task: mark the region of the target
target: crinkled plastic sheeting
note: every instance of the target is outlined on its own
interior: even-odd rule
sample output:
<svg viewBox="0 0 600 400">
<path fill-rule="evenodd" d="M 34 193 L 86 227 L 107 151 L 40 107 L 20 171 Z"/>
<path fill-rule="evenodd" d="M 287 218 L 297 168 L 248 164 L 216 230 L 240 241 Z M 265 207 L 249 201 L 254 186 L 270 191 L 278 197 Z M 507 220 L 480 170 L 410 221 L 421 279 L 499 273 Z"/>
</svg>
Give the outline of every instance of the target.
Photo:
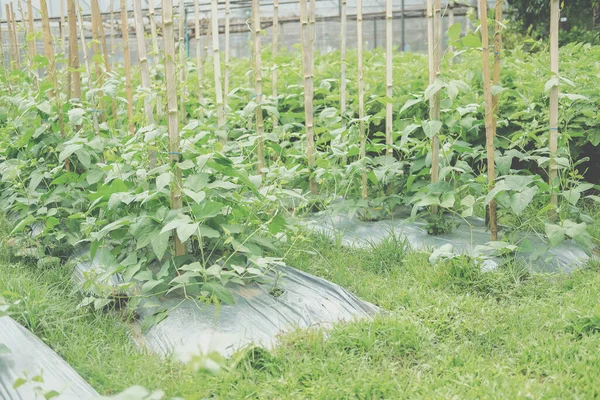
<svg viewBox="0 0 600 400">
<path fill-rule="evenodd" d="M 0 354 L 0 400 L 28 400 L 43 398 L 44 394 L 54 391 L 59 394 L 55 399 L 66 400 L 82 400 L 99 398 L 99 394 L 59 356 L 34 335 L 10 318 L 11 317 L 0 317 L 0 342 L 8 347 L 9 352 Z M 13 387 L 18 378 L 33 378 L 40 375 L 43 382 L 28 382 L 15 389 Z M 39 388 L 41 392 L 35 389 Z"/>
<path fill-rule="evenodd" d="M 175 297 L 171 297 L 161 300 L 159 306 L 154 308 L 140 307 L 140 317 L 148 316 L 160 309 L 169 309 L 167 317 L 143 334 L 140 341 L 153 352 L 164 356 L 173 355 L 182 360 L 189 360 L 193 355 L 217 352 L 224 356 L 230 356 L 236 351 L 248 345 L 255 345 L 273 349 L 280 334 L 300 328 L 327 328 L 339 322 L 370 318 L 379 311 L 378 307 L 361 300 L 341 287 L 328 281 L 290 267 L 278 267 L 266 274 L 266 283 L 252 283 L 245 286 L 229 285 L 236 303 L 232 305 L 222 304 L 218 306 Z M 96 263 L 78 262 L 74 276 L 75 280 L 80 280 L 84 271 L 94 268 L 99 268 Z M 109 283 L 114 285 L 119 279 L 113 279 Z"/>
<path fill-rule="evenodd" d="M 460 219 L 454 221 L 461 224 L 454 228 L 449 234 L 429 235 L 426 228 L 426 222 L 422 220 L 411 221 L 406 215 L 401 213 L 391 219 L 375 221 L 363 221 L 340 214 L 334 215 L 326 211 L 308 216 L 302 223 L 313 231 L 321 232 L 331 235 L 342 235 L 342 243 L 347 246 L 358 247 L 366 247 L 384 240 L 393 234 L 406 239 L 412 248 L 423 250 L 432 250 L 448 244 L 452 245 L 454 252 L 458 254 L 482 255 L 478 246 L 486 245 L 491 239 L 483 220 L 478 218 Z M 565 241 L 555 247 L 550 247 L 538 235 L 522 233 L 522 238 L 530 241 L 530 247 L 536 251 L 520 251 L 517 255 L 518 259 L 526 260 L 533 270 L 539 272 L 553 272 L 557 271 L 570 272 L 590 259 L 588 255 L 574 242 L 570 240 Z M 503 263 L 503 259 L 495 257 L 488 257 L 483 264 L 486 269 L 494 268 Z"/>
</svg>

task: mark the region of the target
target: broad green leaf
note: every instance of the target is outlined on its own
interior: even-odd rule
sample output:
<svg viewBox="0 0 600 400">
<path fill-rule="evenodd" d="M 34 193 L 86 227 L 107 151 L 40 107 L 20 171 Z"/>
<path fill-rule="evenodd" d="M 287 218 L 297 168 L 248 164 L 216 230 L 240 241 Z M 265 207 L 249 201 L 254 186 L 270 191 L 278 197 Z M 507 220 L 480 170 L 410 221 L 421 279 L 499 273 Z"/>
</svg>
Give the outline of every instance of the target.
<svg viewBox="0 0 600 400">
<path fill-rule="evenodd" d="M 450 40 L 453 41 L 457 41 L 460 37 L 462 30 L 461 23 L 455 23 L 449 27 L 447 31 L 447 35 Z"/>
<path fill-rule="evenodd" d="M 443 125 L 441 121 L 437 120 L 428 120 L 430 121 L 425 121 L 422 123 L 422 127 L 424 132 L 427 137 L 431 139 L 432 138 L 439 133 Z"/>
<path fill-rule="evenodd" d="M 522 192 L 517 192 L 510 195 L 510 206 L 512 210 L 517 216 L 521 215 L 526 208 L 531 202 L 538 191 L 538 189 L 535 185 L 534 187 L 526 187 Z"/>
<path fill-rule="evenodd" d="M 170 243 L 171 231 L 162 233 L 156 234 L 152 237 L 150 242 L 152 249 L 158 260 L 162 259 Z"/>
<path fill-rule="evenodd" d="M 214 282 L 206 282 L 202 287 L 203 290 L 207 291 L 210 295 L 215 297 L 222 302 L 226 304 L 233 305 L 235 302 L 234 298 L 230 290 L 229 290 L 222 285 L 218 283 Z"/>
</svg>

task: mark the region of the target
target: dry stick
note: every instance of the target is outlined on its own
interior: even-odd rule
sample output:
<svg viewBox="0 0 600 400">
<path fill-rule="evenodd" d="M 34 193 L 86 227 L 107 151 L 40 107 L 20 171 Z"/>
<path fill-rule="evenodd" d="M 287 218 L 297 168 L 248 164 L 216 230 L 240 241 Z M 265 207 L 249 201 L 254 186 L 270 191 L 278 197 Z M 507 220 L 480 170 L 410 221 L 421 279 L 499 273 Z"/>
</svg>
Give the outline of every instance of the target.
<svg viewBox="0 0 600 400">
<path fill-rule="evenodd" d="M 77 19 L 79 22 L 79 32 L 81 43 L 81 49 L 83 54 L 84 60 L 86 66 L 86 70 L 88 77 L 87 81 L 88 83 L 88 91 L 92 93 L 93 87 L 93 82 L 91 74 L 91 69 L 88 55 L 87 48 L 83 26 L 82 11 L 78 0 L 68 0 L 75 2 L 77 1 L 76 9 Z M 93 112 L 92 115 L 95 135 L 99 135 L 99 126 L 98 121 L 97 112 Z M 92 107 L 96 108 L 95 102 Z M 93 99 L 97 96 L 95 95 L 91 98 Z"/>
<path fill-rule="evenodd" d="M 126 88 L 128 119 L 129 131 L 132 136 L 135 130 L 133 120 L 133 100 L 131 82 L 131 72 L 129 46 L 128 21 L 126 0 L 121 0 L 120 4 L 121 6 L 122 34 L 125 72 L 126 84 Z"/>
<path fill-rule="evenodd" d="M 365 128 L 364 85 L 364 79 L 363 75 L 364 71 L 363 49 L 364 45 L 363 36 L 363 27 L 362 0 L 357 0 L 357 46 L 358 68 L 358 102 L 359 124 L 359 136 L 360 146 L 359 155 L 360 159 L 364 164 L 361 176 L 362 196 L 363 199 L 367 199 L 368 195 L 367 186 L 366 159 L 366 137 Z"/>
<path fill-rule="evenodd" d="M 29 26 L 28 39 L 29 37 L 28 44 L 29 52 L 31 62 L 35 58 L 36 52 L 36 41 L 35 37 L 33 17 L 32 0 L 27 0 L 28 28 Z"/>
<path fill-rule="evenodd" d="M 392 0 L 386 0 L 386 97 L 388 98 L 386 104 L 386 123 L 385 127 L 386 131 L 386 156 L 393 157 L 392 138 L 393 121 L 392 106 L 393 87 L 392 64 L 392 39 L 393 35 L 392 18 L 393 20 Z"/>
<path fill-rule="evenodd" d="M 216 101 L 218 124 L 218 130 L 221 131 L 221 134 L 226 134 L 223 131 L 225 124 L 225 120 L 223 98 L 223 94 L 221 82 L 221 66 L 219 48 L 219 34 L 218 11 L 218 4 L 217 0 L 211 0 L 211 16 L 213 48 L 214 79 L 215 85 Z M 221 142 L 224 143 L 228 140 L 226 136 L 221 138 Z"/>
<path fill-rule="evenodd" d="M 273 61 L 272 80 L 272 96 L 275 103 L 275 108 L 278 109 L 278 96 L 277 83 L 278 79 L 276 58 L 278 53 L 278 42 L 279 24 L 278 20 L 279 14 L 279 0 L 273 0 L 273 10 L 272 43 L 272 57 Z M 278 118 L 274 114 L 272 122 L 274 128 L 278 126 Z"/>
<path fill-rule="evenodd" d="M 224 92 L 224 97 L 223 102 L 226 109 L 228 104 L 229 82 L 230 58 L 230 0 L 225 0 L 225 41 L 224 80 L 224 86 L 223 84 Z"/>
<path fill-rule="evenodd" d="M 179 115 L 177 112 L 177 66 L 175 63 L 175 34 L 173 24 L 173 0 L 162 0 L 163 35 L 165 54 L 165 78 L 167 85 L 167 114 L 169 134 L 169 158 L 175 169 L 175 175 L 171 187 L 171 208 L 177 210 L 181 208 L 183 203 L 181 195 L 181 170 L 176 164 L 179 160 Z M 175 231 L 172 232 L 175 240 L 175 255 L 178 256 L 185 254 L 185 247 L 177 235 Z"/>
<path fill-rule="evenodd" d="M 556 80 L 555 84 L 551 89 L 550 93 L 549 128 L 549 150 L 550 154 L 549 171 L 549 182 L 552 189 L 551 204 L 556 208 L 558 203 L 558 199 L 554 190 L 557 186 L 558 166 L 556 159 L 558 147 L 558 100 L 559 90 L 558 86 L 559 68 L 559 46 L 558 42 L 559 36 L 559 21 L 560 15 L 559 0 L 551 0 L 550 15 L 550 72 Z"/>
<path fill-rule="evenodd" d="M 493 102 L 492 98 L 490 70 L 489 53 L 489 45 L 487 15 L 487 0 L 480 0 L 480 11 L 482 51 L 485 111 L 486 143 L 488 171 L 488 190 L 492 190 L 494 186 L 495 176 L 494 145 L 493 116 Z M 496 206 L 495 201 L 491 200 L 488 206 L 490 233 L 492 242 L 497 240 L 497 229 Z"/>
<path fill-rule="evenodd" d="M 502 32 L 502 12 L 503 0 L 497 0 L 495 6 L 495 24 L 494 47 L 493 81 L 493 85 L 498 85 L 500 81 L 501 63 L 502 37 L 501 30 Z M 493 129 L 494 135 L 496 137 L 498 104 L 498 94 L 493 95 Z"/>
<path fill-rule="evenodd" d="M 199 0 L 195 0 L 194 3 L 195 30 L 195 35 L 196 57 L 197 67 L 198 89 L 198 99 L 200 104 L 203 105 L 204 104 L 203 97 L 203 64 L 201 51 L 200 30 L 200 11 Z"/>
<path fill-rule="evenodd" d="M 186 119 L 185 94 L 185 81 L 186 77 L 185 72 L 186 59 L 185 50 L 185 7 L 184 0 L 179 0 L 179 36 L 178 40 L 179 48 L 179 72 L 180 86 L 179 91 L 181 120 L 184 124 Z"/>
<path fill-rule="evenodd" d="M 311 40 L 309 26 L 309 16 L 307 4 L 307 0 L 300 0 L 300 17 L 302 41 L 303 70 L 304 78 L 304 97 L 305 119 L 305 124 L 307 140 L 307 156 L 310 175 L 309 182 L 310 191 L 313 195 L 318 193 L 317 184 L 312 177 L 312 175 L 315 164 L 314 134 L 313 117 L 313 73 L 314 67 L 312 63 L 311 52 Z"/>
<path fill-rule="evenodd" d="M 264 166 L 264 127 L 262 109 L 261 105 L 263 96 L 262 91 L 262 74 L 261 69 L 262 65 L 261 54 L 261 32 L 260 5 L 259 0 L 252 0 L 252 14 L 254 38 L 254 75 L 255 85 L 256 107 L 255 111 L 256 119 L 257 147 L 257 174 L 260 175 Z"/>
<path fill-rule="evenodd" d="M 134 12 L 136 35 L 138 46 L 138 57 L 141 69 L 141 85 L 147 92 L 144 97 L 144 113 L 147 125 L 153 125 L 154 121 L 152 103 L 149 93 L 151 89 L 145 39 L 144 32 L 143 18 L 141 6 L 141 2 L 137 1 L 134 1 Z M 150 149 L 149 156 L 150 167 L 153 168 L 156 164 L 156 151 Z"/>
</svg>

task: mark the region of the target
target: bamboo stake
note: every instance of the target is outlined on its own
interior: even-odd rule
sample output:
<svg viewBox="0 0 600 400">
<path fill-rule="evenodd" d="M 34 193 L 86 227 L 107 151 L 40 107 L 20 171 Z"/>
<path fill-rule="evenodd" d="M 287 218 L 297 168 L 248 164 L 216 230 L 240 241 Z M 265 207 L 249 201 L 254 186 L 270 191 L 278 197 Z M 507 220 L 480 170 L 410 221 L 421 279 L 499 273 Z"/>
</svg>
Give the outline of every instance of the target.
<svg viewBox="0 0 600 400">
<path fill-rule="evenodd" d="M 129 131 L 132 136 L 134 134 L 133 111 L 133 100 L 131 82 L 129 43 L 128 25 L 127 6 L 127 0 L 121 0 L 120 3 L 121 7 L 121 11 L 123 47 L 125 71 L 126 84 L 126 88 L 128 119 Z"/>
<path fill-rule="evenodd" d="M 64 1 L 66 0 L 59 0 L 60 2 L 60 33 L 61 47 L 63 54 L 66 54 L 66 47 L 65 20 L 65 16 Z"/>
<path fill-rule="evenodd" d="M 16 23 L 12 3 L 10 5 L 7 10 L 10 17 L 11 22 L 11 27 L 12 41 L 14 48 L 15 61 L 17 69 L 20 69 L 20 53 L 18 39 L 16 29 Z"/>
<path fill-rule="evenodd" d="M 433 84 L 440 76 L 441 48 L 440 0 L 427 0 L 428 53 L 429 73 L 429 85 Z M 432 139 L 432 156 L 431 179 L 432 184 L 439 181 L 439 139 L 436 134 Z M 440 97 L 438 92 L 429 101 L 430 110 L 429 113 L 430 120 L 440 120 Z M 432 214 L 437 214 L 438 210 L 437 206 L 432 206 L 431 210 Z"/>
<path fill-rule="evenodd" d="M 101 68 L 100 63 L 97 56 L 101 55 L 100 54 L 100 50 L 99 29 L 98 25 L 102 23 L 100 14 L 95 12 L 95 6 L 93 6 L 98 4 L 98 0 L 91 0 L 90 4 L 91 4 L 92 33 L 92 51 L 93 51 L 96 69 L 96 77 L 99 83 L 99 86 L 102 86 L 102 72 Z"/>
<path fill-rule="evenodd" d="M 225 41 L 224 80 L 224 106 L 226 109 L 228 104 L 229 82 L 230 58 L 230 0 L 225 0 Z"/>
<path fill-rule="evenodd" d="M 17 32 L 16 15 L 14 11 L 13 4 L 12 2 L 10 5 L 12 19 L 13 31 L 14 39 L 16 50 L 17 60 L 19 68 L 20 68 L 21 64 L 21 51 Z"/>
<path fill-rule="evenodd" d="M 448 25 L 449 27 L 453 25 L 454 25 L 455 21 L 454 2 L 455 1 L 451 1 L 448 5 Z M 448 46 L 448 51 L 449 53 L 453 53 L 455 48 L 451 45 Z M 453 58 L 451 58 L 449 62 L 453 63 Z"/>
<path fill-rule="evenodd" d="M 101 46 L 103 50 L 103 55 L 106 72 L 110 72 L 111 68 L 107 43 L 101 14 L 98 2 L 98 0 L 91 1 L 93 12 L 96 14 L 98 23 L 97 22 L 98 34 Z M 115 114 L 116 116 L 116 108 L 113 108 Z"/>
<path fill-rule="evenodd" d="M 392 42 L 393 32 L 392 21 L 393 17 L 392 0 L 386 0 L 386 95 L 388 99 L 386 103 L 386 156 L 393 157 L 392 138 L 393 122 L 392 105 L 393 88 L 392 59 L 393 56 L 392 51 Z"/>
<path fill-rule="evenodd" d="M 482 52 L 483 70 L 484 90 L 485 112 L 486 141 L 488 172 L 488 190 L 493 189 L 495 180 L 494 140 L 493 123 L 493 102 L 491 90 L 490 64 L 489 61 L 489 45 L 487 15 L 487 0 L 480 0 L 479 4 L 481 27 Z M 489 216 L 490 235 L 492 241 L 497 241 L 497 236 L 496 205 L 493 199 L 489 204 L 488 208 Z"/>
<path fill-rule="evenodd" d="M 558 204 L 557 194 L 554 191 L 558 186 L 557 180 L 558 176 L 558 165 L 556 161 L 558 146 L 558 100 L 559 92 L 558 81 L 552 88 L 550 92 L 549 129 L 549 150 L 550 154 L 549 173 L 549 182 L 552 189 L 551 204 L 556 208 Z M 551 0 L 550 9 L 550 71 L 554 78 L 558 79 L 559 75 L 559 29 L 560 9 L 559 0 Z"/>
<path fill-rule="evenodd" d="M 12 33 L 12 28 L 10 20 L 10 12 L 9 5 L 5 4 L 6 23 L 7 27 L 7 34 L 9 42 L 8 45 L 8 51 L 9 55 L 8 60 L 8 64 L 11 68 L 13 67 L 13 63 L 15 59 L 14 50 L 13 38 Z"/>
<path fill-rule="evenodd" d="M 159 52 L 156 23 L 155 18 L 155 13 L 154 0 L 148 0 L 149 14 L 151 31 L 151 35 L 153 51 L 153 55 L 158 58 Z"/>
<path fill-rule="evenodd" d="M 86 66 L 86 70 L 88 77 L 87 81 L 88 83 L 88 91 L 92 92 L 93 88 L 93 81 L 91 75 L 91 69 L 87 49 L 86 41 L 84 32 L 83 25 L 82 11 L 78 0 L 69 0 L 74 3 L 77 2 L 76 9 L 77 19 L 79 22 L 79 32 L 81 43 L 81 49 L 83 54 L 84 60 Z M 92 112 L 94 131 L 97 136 L 99 133 L 99 126 L 98 121 L 97 112 Z M 92 96 L 92 103 L 94 108 L 96 108 L 96 103 L 95 105 L 94 99 L 96 95 Z"/>
<path fill-rule="evenodd" d="M 69 38 L 69 64 L 72 89 L 70 93 L 72 98 L 76 98 L 81 99 L 81 78 L 79 70 L 80 65 L 79 60 L 79 52 L 77 34 L 77 28 L 76 9 L 75 0 L 68 0 L 67 8 L 68 10 Z"/>
<path fill-rule="evenodd" d="M 201 50 L 202 44 L 201 46 L 200 23 L 200 11 L 199 0 L 194 0 L 195 33 L 196 58 L 197 66 L 198 88 L 198 96 L 199 102 L 202 106 L 204 104 L 203 97 L 203 64 Z"/>
<path fill-rule="evenodd" d="M 4 53 L 4 44 L 2 30 L 2 25 L 0 20 L 0 56 L 2 59 L 2 64 L 4 72 L 6 78 L 7 86 L 10 91 L 10 86 L 8 80 L 6 71 L 7 67 L 6 61 Z M 1 11 L 1 4 L 0 6 L 0 13 Z M 10 54 L 10 47 L 9 49 L 9 56 Z"/>
<path fill-rule="evenodd" d="M 309 182 L 310 191 L 313 195 L 318 193 L 317 184 L 312 177 L 315 165 L 314 131 L 313 120 L 313 94 L 314 76 L 311 54 L 312 56 L 311 38 L 309 24 L 309 14 L 307 4 L 307 0 L 300 0 L 300 17 L 302 41 L 303 68 L 304 80 L 304 97 L 305 119 L 305 125 L 307 140 L 307 156 L 310 175 Z"/>
<path fill-rule="evenodd" d="M 276 58 L 278 54 L 279 15 L 279 0 L 273 0 L 273 17 L 272 40 L 272 58 L 274 63 L 272 73 L 272 96 L 275 103 L 275 108 L 278 109 L 278 96 L 277 83 L 278 79 L 277 66 Z M 273 117 L 272 123 L 274 128 L 278 126 L 278 119 L 275 115 Z"/>
<path fill-rule="evenodd" d="M 218 130 L 223 131 L 225 124 L 225 120 L 223 98 L 223 92 L 221 82 L 221 67 L 219 47 L 219 34 L 218 11 L 218 4 L 217 0 L 211 0 L 211 14 L 213 54 L 214 76 L 216 98 L 216 102 L 218 122 Z M 228 138 L 224 137 L 221 141 L 226 142 Z"/>
<path fill-rule="evenodd" d="M 493 81 L 493 85 L 498 85 L 500 81 L 501 63 L 502 37 L 502 12 L 503 0 L 497 0 L 495 6 L 495 24 L 494 47 Z M 498 104 L 498 95 L 493 95 L 493 129 L 494 135 L 496 137 Z"/>
<path fill-rule="evenodd" d="M 114 57 L 115 51 L 115 29 L 114 8 L 114 0 L 110 0 L 110 21 L 111 41 L 111 55 L 113 55 Z M 152 0 L 149 1 L 152 2 Z"/>
<path fill-rule="evenodd" d="M 44 44 L 44 52 L 45 56 L 48 61 L 47 75 L 53 80 L 55 91 L 57 87 L 56 70 L 54 54 L 53 40 L 51 32 L 49 18 L 48 13 L 47 0 L 40 0 L 40 11 L 42 15 L 42 24 Z"/>
<path fill-rule="evenodd" d="M 264 126 L 262 110 L 262 74 L 261 69 L 262 65 L 261 54 L 261 32 L 260 5 L 259 0 L 252 0 L 252 8 L 254 39 L 254 71 L 256 106 L 255 112 L 256 118 L 257 144 L 257 174 L 260 175 L 264 166 Z"/>
<path fill-rule="evenodd" d="M 364 120 L 365 116 L 364 99 L 364 79 L 363 75 L 364 71 L 363 49 L 364 45 L 363 36 L 363 25 L 362 0 L 357 0 L 357 46 L 358 68 L 358 102 L 359 124 L 359 138 L 360 142 L 359 157 L 364 164 L 361 176 L 362 198 L 366 200 L 368 196 L 366 165 L 366 141 L 365 124 Z"/>
<path fill-rule="evenodd" d="M 134 1 L 134 12 L 136 36 L 138 47 L 138 57 L 141 69 L 141 80 L 142 88 L 148 91 L 144 97 L 144 113 L 146 125 L 153 125 L 154 123 L 152 100 L 149 94 L 151 87 L 145 39 L 144 32 L 143 17 L 141 5 L 140 1 Z M 150 149 L 149 154 L 149 162 L 152 169 L 156 164 L 156 151 Z"/>
<path fill-rule="evenodd" d="M 174 167 L 174 178 L 171 184 L 171 209 L 180 209 L 182 206 L 182 196 L 181 191 L 182 179 L 181 170 L 176 164 L 179 160 L 180 141 L 179 132 L 179 126 L 177 104 L 177 77 L 175 58 L 175 44 L 173 14 L 173 4 L 172 0 L 162 0 L 163 37 L 164 43 L 165 65 L 166 92 L 167 98 L 167 110 L 169 141 L 169 158 Z M 174 230 L 175 256 L 185 255 L 185 247 Z"/>
<path fill-rule="evenodd" d="M 340 8 L 341 16 L 340 15 L 341 23 L 341 41 L 340 48 L 341 64 L 340 87 L 340 109 L 343 123 L 345 124 L 345 117 L 347 105 L 347 101 L 346 99 L 347 95 L 346 86 L 346 73 L 347 63 L 346 54 L 347 44 L 346 46 L 347 18 L 346 16 L 347 12 L 347 0 L 341 0 L 341 10 Z"/>
<path fill-rule="evenodd" d="M 186 59 L 185 50 L 185 13 L 186 13 L 185 9 L 184 0 L 179 0 L 179 13 L 178 17 L 179 23 L 179 35 L 178 39 L 179 49 L 179 74 L 180 84 L 179 93 L 181 118 L 180 118 L 183 123 L 185 123 L 186 117 L 186 110 L 185 103 L 186 105 L 185 90 L 185 81 L 186 77 L 185 72 Z"/>
<path fill-rule="evenodd" d="M 32 62 L 35 57 L 36 53 L 36 43 L 34 27 L 33 16 L 32 4 L 32 0 L 27 0 L 28 28 L 29 26 L 28 33 L 28 44 L 30 59 Z"/>
</svg>

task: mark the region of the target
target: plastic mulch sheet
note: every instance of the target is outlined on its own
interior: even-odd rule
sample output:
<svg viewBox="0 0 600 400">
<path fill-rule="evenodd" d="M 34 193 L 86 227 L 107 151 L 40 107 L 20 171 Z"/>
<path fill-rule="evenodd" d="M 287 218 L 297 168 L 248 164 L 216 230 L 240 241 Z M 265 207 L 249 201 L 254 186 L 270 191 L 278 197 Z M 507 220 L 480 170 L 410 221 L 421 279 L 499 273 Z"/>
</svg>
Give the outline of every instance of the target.
<svg viewBox="0 0 600 400">
<path fill-rule="evenodd" d="M 38 399 L 56 392 L 58 396 L 53 398 L 63 400 L 82 400 L 99 398 L 99 394 L 59 356 L 34 335 L 10 318 L 11 317 L 0 317 L 0 344 L 6 345 L 10 351 L 0 353 L 0 400 L 27 400 Z M 19 379 L 29 380 L 19 386 Z"/>
<path fill-rule="evenodd" d="M 487 244 L 490 240 L 490 236 L 483 220 L 478 218 L 455 219 L 459 226 L 454 226 L 450 233 L 438 235 L 428 235 L 426 227 L 426 222 L 422 220 L 411 221 L 407 215 L 400 214 L 390 219 L 375 221 L 364 221 L 339 214 L 335 215 L 325 212 L 310 215 L 302 221 L 308 229 L 334 236 L 341 235 L 342 244 L 349 247 L 367 247 L 382 241 L 389 237 L 392 233 L 401 238 L 405 238 L 412 248 L 423 250 L 433 250 L 438 249 L 445 245 L 451 245 L 453 253 L 460 254 L 467 254 L 482 257 L 484 261 L 483 265 L 485 269 L 492 269 L 505 262 L 507 258 L 495 257 Z M 521 248 L 516 254 L 516 258 L 525 261 L 536 272 L 553 272 L 557 271 L 570 272 L 589 260 L 589 256 L 574 242 L 570 240 L 565 241 L 555 247 L 551 247 L 545 242 L 544 238 L 532 233 L 528 234 L 522 232 L 520 236 Z"/>
<path fill-rule="evenodd" d="M 266 274 L 265 283 L 252 283 L 244 286 L 236 285 L 228 286 L 235 300 L 233 305 L 221 304 L 217 306 L 178 297 L 163 298 L 156 307 L 140 307 L 140 317 L 148 316 L 161 309 L 168 309 L 166 318 L 151 328 L 139 338 L 138 342 L 143 343 L 150 351 L 166 356 L 172 354 L 182 360 L 188 360 L 195 355 L 217 352 L 226 357 L 244 347 L 251 345 L 274 348 L 280 334 L 298 329 L 313 328 L 327 328 L 338 322 L 367 319 L 379 312 L 378 307 L 361 300 L 338 285 L 290 267 L 278 267 Z M 74 279 L 79 281 L 85 272 L 98 266 L 95 262 L 91 265 L 89 261 L 77 263 Z M 110 284 L 115 284 L 119 279 L 111 279 Z"/>
</svg>

